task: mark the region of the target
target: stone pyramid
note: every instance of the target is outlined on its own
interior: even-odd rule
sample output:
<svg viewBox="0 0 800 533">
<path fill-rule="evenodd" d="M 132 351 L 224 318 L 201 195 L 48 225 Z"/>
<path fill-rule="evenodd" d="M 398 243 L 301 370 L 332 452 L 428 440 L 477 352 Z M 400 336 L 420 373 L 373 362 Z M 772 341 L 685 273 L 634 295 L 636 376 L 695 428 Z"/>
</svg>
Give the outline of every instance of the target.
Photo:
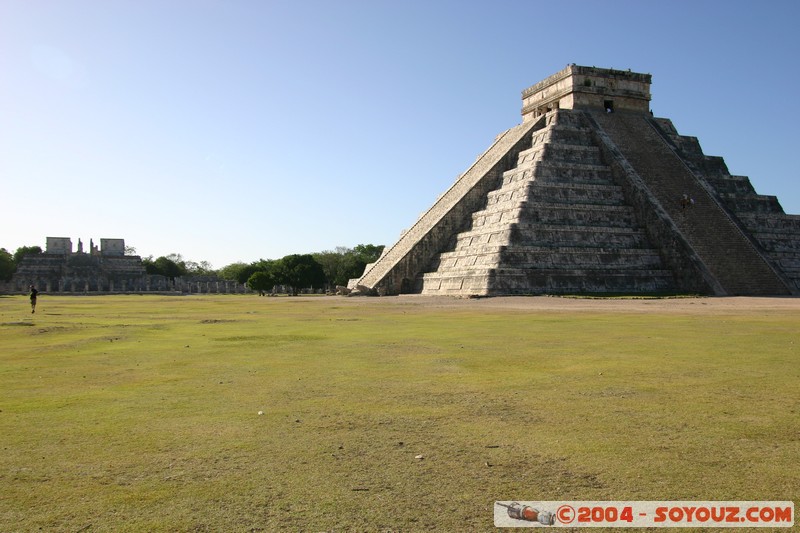
<svg viewBox="0 0 800 533">
<path fill-rule="evenodd" d="M 786 215 L 775 197 L 756 194 L 747 177 L 730 175 L 722 158 L 704 155 L 696 138 L 679 135 L 669 119 L 653 117 L 649 109 L 651 75 L 626 71 L 572 65 L 522 92 L 522 124 L 505 131 L 375 263 L 366 266 L 363 276 L 349 284 L 360 291 L 387 294 L 414 293 L 465 296 L 552 294 L 635 294 L 796 295 L 800 292 L 800 216 Z"/>
</svg>

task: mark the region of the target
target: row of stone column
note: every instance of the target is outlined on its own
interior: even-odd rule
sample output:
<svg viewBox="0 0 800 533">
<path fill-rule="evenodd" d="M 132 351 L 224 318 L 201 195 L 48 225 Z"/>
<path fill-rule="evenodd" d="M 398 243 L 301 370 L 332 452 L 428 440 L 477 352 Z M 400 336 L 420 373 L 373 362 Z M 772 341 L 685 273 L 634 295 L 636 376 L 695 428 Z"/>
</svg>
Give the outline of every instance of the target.
<svg viewBox="0 0 800 533">
<path fill-rule="evenodd" d="M 192 294 L 240 294 L 252 292 L 246 286 L 233 281 L 224 280 L 212 281 L 200 281 L 184 280 L 179 278 L 173 281 L 165 279 L 151 280 L 149 277 L 145 279 L 115 280 L 108 280 L 105 284 L 103 280 L 73 279 L 60 279 L 56 282 L 51 279 L 32 279 L 16 280 L 9 292 L 27 292 L 30 285 L 34 285 L 39 291 L 49 293 L 86 293 L 171 292 L 178 292 Z"/>
</svg>

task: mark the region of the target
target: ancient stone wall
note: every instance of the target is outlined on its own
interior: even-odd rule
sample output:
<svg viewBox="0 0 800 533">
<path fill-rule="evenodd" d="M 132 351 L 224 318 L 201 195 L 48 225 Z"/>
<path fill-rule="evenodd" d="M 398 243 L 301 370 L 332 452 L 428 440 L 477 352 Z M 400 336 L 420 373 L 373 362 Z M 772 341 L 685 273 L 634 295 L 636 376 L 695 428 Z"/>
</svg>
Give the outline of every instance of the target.
<svg viewBox="0 0 800 533">
<path fill-rule="evenodd" d="M 234 281 L 223 280 L 213 277 L 180 277 L 173 279 L 158 275 L 147 275 L 140 256 L 94 255 L 86 253 L 62 254 L 43 253 L 35 256 L 26 256 L 19 265 L 10 282 L 0 283 L 0 293 L 9 294 L 28 293 L 29 286 L 34 285 L 43 293 L 84 294 L 95 293 L 144 293 L 148 292 L 171 293 L 235 294 L 250 292 L 245 286 Z"/>
<path fill-rule="evenodd" d="M 72 243 L 70 238 L 62 237 L 46 237 L 46 247 L 45 252 L 52 254 L 72 254 Z"/>
<path fill-rule="evenodd" d="M 100 250 L 102 255 L 107 256 L 124 256 L 125 252 L 125 248 L 124 239 L 115 239 L 101 238 L 101 245 Z"/>
<path fill-rule="evenodd" d="M 524 90 L 522 94 L 523 104 L 522 110 L 523 122 L 533 120 L 550 111 L 558 109 L 588 109 L 647 113 L 649 109 L 651 76 L 647 74 L 601 68 L 570 65 L 563 70 Z"/>
</svg>

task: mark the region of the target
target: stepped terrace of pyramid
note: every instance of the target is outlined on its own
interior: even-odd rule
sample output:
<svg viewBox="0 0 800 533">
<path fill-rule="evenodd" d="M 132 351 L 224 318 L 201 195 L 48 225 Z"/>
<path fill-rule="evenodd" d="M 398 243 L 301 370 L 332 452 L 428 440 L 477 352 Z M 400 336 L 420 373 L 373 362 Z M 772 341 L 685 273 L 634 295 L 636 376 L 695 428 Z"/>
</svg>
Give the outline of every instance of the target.
<svg viewBox="0 0 800 533">
<path fill-rule="evenodd" d="M 651 74 L 572 65 L 523 91 L 522 123 L 504 132 L 377 261 L 367 266 L 361 278 L 349 282 L 352 289 L 386 295 L 417 293 L 433 295 L 474 296 L 557 294 L 623 294 L 796 295 L 800 292 L 800 216 L 785 214 L 776 197 L 757 194 L 747 177 L 731 175 L 721 157 L 704 155 L 696 138 L 680 135 L 669 119 L 654 117 L 649 109 Z"/>
</svg>

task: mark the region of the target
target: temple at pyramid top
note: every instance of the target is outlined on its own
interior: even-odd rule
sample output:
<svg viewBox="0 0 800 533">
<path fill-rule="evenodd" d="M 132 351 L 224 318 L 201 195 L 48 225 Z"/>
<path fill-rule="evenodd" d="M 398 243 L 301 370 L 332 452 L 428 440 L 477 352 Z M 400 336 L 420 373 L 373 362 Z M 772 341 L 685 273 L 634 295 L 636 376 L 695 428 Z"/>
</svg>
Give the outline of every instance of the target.
<svg viewBox="0 0 800 533">
<path fill-rule="evenodd" d="M 572 64 L 523 91 L 522 122 L 497 136 L 494 141 L 373 264 L 367 265 L 362 276 L 348 283 L 353 292 L 390 295 L 408 293 L 461 296 L 556 294 L 643 294 L 800 295 L 800 216 L 786 214 L 775 196 L 757 194 L 748 177 L 731 174 L 721 157 L 705 155 L 696 137 L 681 135 L 669 119 L 656 117 L 650 112 L 650 74 Z"/>
<path fill-rule="evenodd" d="M 615 111 L 649 112 L 651 75 L 639 73 L 571 64 L 564 69 L 540 82 L 524 90 L 522 94 L 523 105 L 522 112 L 523 121 L 527 122 L 556 109 L 594 109 L 608 112 Z"/>
</svg>

